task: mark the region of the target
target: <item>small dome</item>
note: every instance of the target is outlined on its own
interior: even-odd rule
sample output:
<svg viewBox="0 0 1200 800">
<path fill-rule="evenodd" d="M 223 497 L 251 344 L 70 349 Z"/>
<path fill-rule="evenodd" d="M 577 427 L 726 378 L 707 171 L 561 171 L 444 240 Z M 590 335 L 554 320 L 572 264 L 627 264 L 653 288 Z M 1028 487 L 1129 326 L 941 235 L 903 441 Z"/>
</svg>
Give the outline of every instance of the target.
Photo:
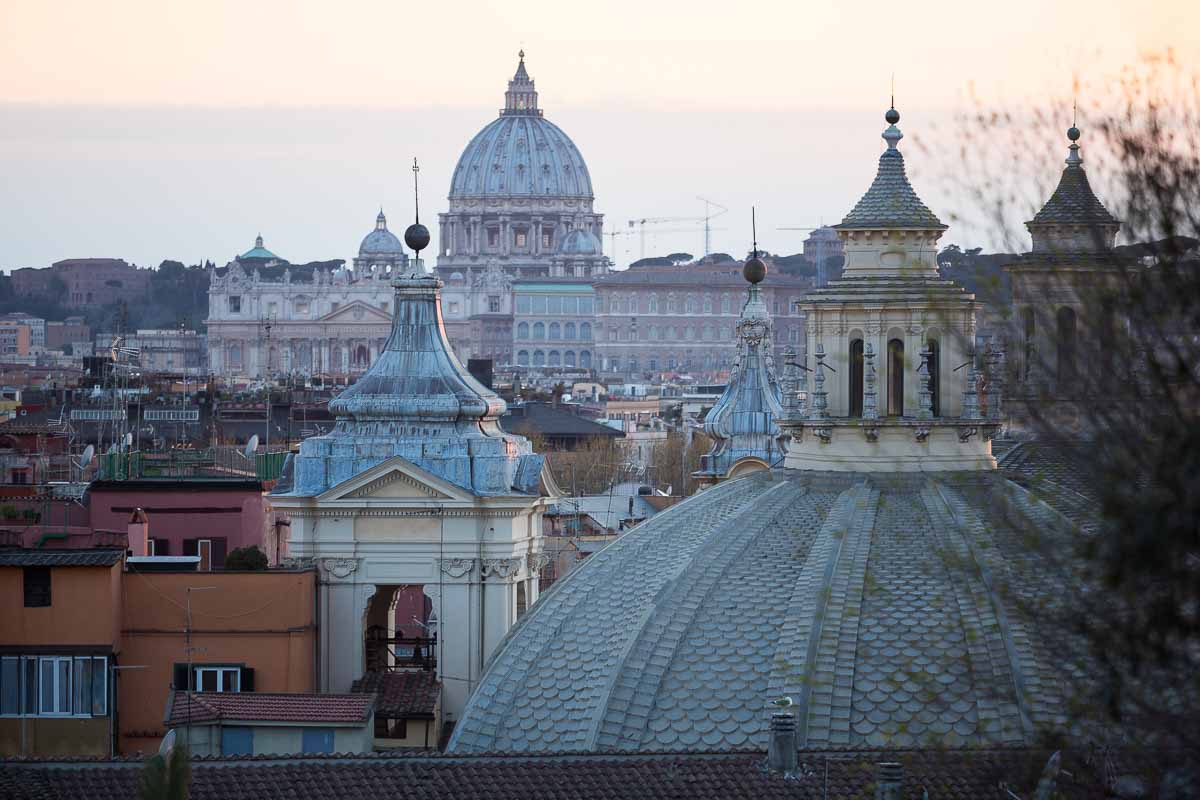
<svg viewBox="0 0 1200 800">
<path fill-rule="evenodd" d="M 255 247 L 238 257 L 242 261 L 257 259 L 264 260 L 278 260 L 279 257 L 271 251 L 265 248 L 263 244 L 263 238 L 260 233 L 256 238 L 255 243 Z"/>
<path fill-rule="evenodd" d="M 397 236 L 388 230 L 386 218 L 382 210 L 377 217 L 376 226 L 362 241 L 359 250 L 359 257 L 378 256 L 398 256 L 404 253 L 403 246 Z"/>
<path fill-rule="evenodd" d="M 580 229 L 575 229 L 568 232 L 563 239 L 558 252 L 562 255 L 583 255 L 598 256 L 602 255 L 602 244 L 594 234 L 588 231 Z"/>
</svg>

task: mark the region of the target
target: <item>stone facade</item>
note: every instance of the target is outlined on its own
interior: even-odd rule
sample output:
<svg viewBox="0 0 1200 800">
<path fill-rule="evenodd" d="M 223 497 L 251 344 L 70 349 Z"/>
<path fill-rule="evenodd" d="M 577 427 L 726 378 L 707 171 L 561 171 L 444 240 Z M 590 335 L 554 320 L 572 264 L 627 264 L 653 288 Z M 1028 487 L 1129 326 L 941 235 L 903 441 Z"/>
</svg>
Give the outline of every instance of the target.
<svg viewBox="0 0 1200 800">
<path fill-rule="evenodd" d="M 409 268 L 409 260 L 397 239 L 387 230 L 385 217 L 380 211 L 375 228 L 364 239 L 351 271 L 334 267 L 292 265 L 262 247 L 260 236 L 255 247 L 223 267 L 210 269 L 208 333 L 209 369 L 215 374 L 227 377 L 265 378 L 281 374 L 349 376 L 363 373 L 378 355 L 391 330 L 392 292 L 389 282 L 393 276 Z"/>
<path fill-rule="evenodd" d="M 610 274 L 595 281 L 596 313 L 594 332 L 599 360 L 596 366 L 605 372 L 631 376 L 665 372 L 697 374 L 729 371 L 737 350 L 736 328 L 746 297 L 740 262 L 662 267 L 638 267 Z M 811 284 L 808 280 L 770 272 L 760 288 L 765 308 L 774 320 L 772 350 L 780 358 L 786 348 L 802 349 L 804 319 L 794 306 Z"/>
<path fill-rule="evenodd" d="M 26 268 L 14 270 L 11 275 L 14 294 L 19 297 L 34 296 L 48 296 L 54 292 L 53 279 L 60 279 L 66 288 L 65 296 L 55 298 L 68 308 L 88 308 L 111 304 L 123 300 L 129 303 L 143 298 L 148 292 L 152 270 L 139 268 L 120 259 L 101 258 L 63 259 L 47 269 Z"/>
<path fill-rule="evenodd" d="M 558 282 L 540 281 L 520 281 L 514 287 L 514 315 L 513 344 L 517 365 L 537 368 L 592 368 L 595 361 L 594 319 L 595 292 L 590 282 L 562 280 Z"/>
</svg>

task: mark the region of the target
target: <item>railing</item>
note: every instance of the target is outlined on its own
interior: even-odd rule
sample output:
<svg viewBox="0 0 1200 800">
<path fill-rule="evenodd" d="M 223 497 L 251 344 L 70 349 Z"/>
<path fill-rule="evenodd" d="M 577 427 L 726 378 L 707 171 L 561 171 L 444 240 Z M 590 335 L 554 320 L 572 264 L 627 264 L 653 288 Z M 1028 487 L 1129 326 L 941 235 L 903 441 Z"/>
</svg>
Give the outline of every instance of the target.
<svg viewBox="0 0 1200 800">
<path fill-rule="evenodd" d="M 371 672 L 399 669 L 422 669 L 426 671 L 436 670 L 437 636 L 421 637 L 388 636 L 388 630 L 380 626 L 373 626 L 368 629 L 366 637 L 366 671 Z"/>
<path fill-rule="evenodd" d="M 97 478 L 107 480 L 126 480 L 148 478 L 234 478 L 268 480 L 278 479 L 288 452 L 255 453 L 250 459 L 246 457 L 241 447 L 214 447 L 194 450 L 183 449 L 154 452 L 132 451 L 98 455 Z"/>
</svg>

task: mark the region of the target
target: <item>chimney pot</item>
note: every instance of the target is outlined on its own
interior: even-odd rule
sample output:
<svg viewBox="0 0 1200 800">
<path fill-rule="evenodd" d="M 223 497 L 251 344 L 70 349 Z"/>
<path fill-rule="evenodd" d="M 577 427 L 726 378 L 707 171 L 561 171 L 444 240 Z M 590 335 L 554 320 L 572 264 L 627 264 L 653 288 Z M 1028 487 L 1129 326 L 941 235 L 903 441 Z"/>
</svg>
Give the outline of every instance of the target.
<svg viewBox="0 0 1200 800">
<path fill-rule="evenodd" d="M 878 774 L 876 800 L 902 800 L 903 768 L 899 762 L 880 762 L 878 766 Z"/>
<path fill-rule="evenodd" d="M 767 764 L 768 771 L 780 772 L 787 776 L 796 774 L 798 759 L 796 741 L 796 718 L 790 710 L 774 712 L 771 717 Z"/>
</svg>

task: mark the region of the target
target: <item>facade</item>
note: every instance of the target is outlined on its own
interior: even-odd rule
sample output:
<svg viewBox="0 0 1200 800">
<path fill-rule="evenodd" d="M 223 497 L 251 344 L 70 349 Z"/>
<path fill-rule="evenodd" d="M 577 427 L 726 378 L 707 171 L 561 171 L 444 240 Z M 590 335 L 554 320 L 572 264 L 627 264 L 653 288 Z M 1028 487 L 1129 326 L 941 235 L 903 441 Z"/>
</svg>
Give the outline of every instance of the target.
<svg viewBox="0 0 1200 800">
<path fill-rule="evenodd" d="M 200 692 L 170 691 L 164 721 L 165 727 L 186 730 L 192 756 L 328 754 L 356 754 L 373 752 L 375 695 L 369 694 L 323 694 L 236 692 Z"/>
<path fill-rule="evenodd" d="M 45 331 L 45 346 L 47 350 L 62 351 L 66 345 L 75 345 L 82 342 L 86 342 L 88 352 L 84 354 L 90 354 L 92 337 L 90 328 L 82 316 L 69 317 L 62 321 L 47 321 Z"/>
<path fill-rule="evenodd" d="M 564 280 L 559 282 L 539 281 L 519 281 L 514 286 L 514 307 L 513 346 L 516 364 L 537 369 L 592 368 L 595 354 L 593 323 L 595 308 L 595 291 L 589 282 Z"/>
<path fill-rule="evenodd" d="M 28 324 L 12 320 L 0 320 L 0 356 L 15 357 L 28 357 L 31 353 L 31 330 Z"/>
<path fill-rule="evenodd" d="M 378 355 L 390 329 L 391 311 L 390 278 L 410 268 L 408 258 L 380 211 L 373 229 L 364 237 L 350 271 L 331 265 L 294 266 L 263 247 L 261 235 L 255 246 L 223 267 L 210 270 L 208 334 L 208 366 L 212 373 L 228 377 L 260 378 L 283 374 L 351 376 L 363 373 Z"/>
<path fill-rule="evenodd" d="M 1076 371 L 1087 367 L 1079 362 L 1078 343 L 1086 294 L 1113 287 L 1122 270 L 1112 251 L 1121 223 L 1112 216 L 1092 191 L 1080 155 L 1080 131 L 1075 127 L 1068 129 L 1069 153 L 1058 187 L 1043 207 L 1026 225 L 1031 235 L 1032 250 L 1005 267 L 1011 281 L 1013 318 L 1007 337 L 1012 355 L 1017 394 L 1027 398 L 1054 396 L 1068 399 L 1077 385 Z"/>
<path fill-rule="evenodd" d="M 471 377 L 452 354 L 441 321 L 440 279 L 413 275 L 393 278 L 395 313 L 390 338 L 369 370 L 329 405 L 337 420 L 330 434 L 305 438 L 295 459 L 290 458 L 270 502 L 291 519 L 290 557 L 319 565 L 321 575 L 320 628 L 320 690 L 344 693 L 371 668 L 394 668 L 400 640 L 393 611 L 399 590 L 417 588 L 429 598 L 437 631 L 414 645 L 419 649 L 433 647 L 446 719 L 457 719 L 492 650 L 537 597 L 541 561 L 542 461 L 523 438 L 504 433 L 498 424 L 506 403 Z M 392 643 L 393 650 L 379 652 L 380 643 Z"/>
<path fill-rule="evenodd" d="M 120 259 L 101 258 L 64 259 L 45 269 L 27 268 L 14 270 L 11 275 L 14 294 L 20 297 L 52 295 L 59 290 L 56 280 L 65 288 L 65 294 L 61 299 L 64 305 L 71 308 L 84 308 L 101 306 L 123 301 L 130 302 L 144 297 L 148 292 L 152 270 L 139 268 Z"/>
<path fill-rule="evenodd" d="M 816 275 L 815 286 L 823 287 L 833 275 L 830 274 L 834 266 L 827 262 L 839 259 L 844 256 L 844 245 L 833 227 L 823 226 L 813 230 L 803 243 L 803 255 L 816 266 Z"/>
<path fill-rule="evenodd" d="M 737 351 L 736 328 L 745 298 L 740 261 L 715 264 L 696 264 L 662 267 L 636 267 L 599 278 L 594 282 L 596 315 L 593 328 L 598 358 L 593 364 L 605 373 L 639 378 L 656 373 L 717 373 L 730 371 Z M 778 359 L 786 348 L 802 349 L 804 321 L 794 305 L 811 284 L 807 280 L 769 273 L 761 288 L 763 302 L 773 321 L 772 354 Z"/>
<path fill-rule="evenodd" d="M 468 144 L 455 167 L 448 197 L 448 211 L 439 215 L 440 243 L 436 269 L 446 285 L 444 312 L 448 334 L 460 359 L 491 357 L 502 363 L 512 363 L 513 314 L 510 282 L 515 279 L 586 279 L 605 274 L 610 266 L 602 251 L 603 215 L 595 212 L 593 188 L 587 166 L 577 147 L 563 131 L 544 117 L 533 82 L 525 68 L 522 51 L 518 68 L 505 93 L 505 103 L 498 118 L 483 128 Z M 492 337 L 508 332 L 501 348 Z"/>
<path fill-rule="evenodd" d="M 47 321 L 41 318 L 19 313 L 11 313 L 0 317 L 0 325 L 5 325 L 9 323 L 23 324 L 29 328 L 29 349 L 31 353 L 40 353 L 47 348 Z"/>
<path fill-rule="evenodd" d="M 98 333 L 95 338 L 95 352 L 108 353 L 114 342 L 120 337 L 122 347 L 137 349 L 137 362 L 142 369 L 150 372 L 176 374 L 195 377 L 205 376 L 208 371 L 207 337 L 194 330 L 150 329 L 139 329 L 136 333 L 119 336 L 114 333 Z"/>
</svg>

